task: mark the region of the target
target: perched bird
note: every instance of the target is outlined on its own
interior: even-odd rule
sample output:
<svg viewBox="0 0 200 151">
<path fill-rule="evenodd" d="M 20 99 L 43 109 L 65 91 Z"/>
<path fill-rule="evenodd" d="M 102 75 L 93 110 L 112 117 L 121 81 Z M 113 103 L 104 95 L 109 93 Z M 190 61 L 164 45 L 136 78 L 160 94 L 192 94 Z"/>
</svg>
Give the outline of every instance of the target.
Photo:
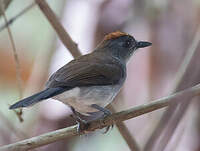
<svg viewBox="0 0 200 151">
<path fill-rule="evenodd" d="M 42 91 L 20 101 L 10 106 L 10 109 L 14 109 L 23 107 L 27 107 L 34 104 L 46 99 L 51 98 L 58 100 L 71 107 L 74 115 L 78 116 L 79 114 L 89 116 L 96 112 L 102 112 L 104 116 L 110 114 L 110 111 L 107 109 L 105 107 L 112 102 L 115 97 L 124 83 L 126 76 L 126 65 L 129 59 L 135 51 L 139 48 L 147 47 L 151 45 L 151 43 L 142 41 L 136 41 L 133 36 L 120 31 L 116 31 L 106 35 L 102 42 L 96 47 L 94 51 L 88 54 L 79 57 L 71 61 L 67 64 L 62 67 L 53 74 L 49 79 L 46 84 L 46 88 Z"/>
</svg>

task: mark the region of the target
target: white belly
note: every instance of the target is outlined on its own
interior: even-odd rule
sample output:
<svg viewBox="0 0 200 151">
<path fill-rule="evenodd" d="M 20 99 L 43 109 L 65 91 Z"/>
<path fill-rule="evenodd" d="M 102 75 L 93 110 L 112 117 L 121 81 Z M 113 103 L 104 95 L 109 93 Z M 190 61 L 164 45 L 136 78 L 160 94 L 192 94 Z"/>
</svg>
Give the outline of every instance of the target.
<svg viewBox="0 0 200 151">
<path fill-rule="evenodd" d="M 77 87 L 65 92 L 54 97 L 54 99 L 58 100 L 70 106 L 71 106 L 78 112 L 85 115 L 89 115 L 87 113 L 91 112 L 95 112 L 100 111 L 96 109 L 91 107 L 92 104 L 96 104 L 102 107 L 104 107 L 111 103 L 119 91 L 121 86 L 120 85 L 116 85 L 114 86 L 94 86 L 87 88 L 89 87 L 83 87 L 79 88 Z"/>
</svg>

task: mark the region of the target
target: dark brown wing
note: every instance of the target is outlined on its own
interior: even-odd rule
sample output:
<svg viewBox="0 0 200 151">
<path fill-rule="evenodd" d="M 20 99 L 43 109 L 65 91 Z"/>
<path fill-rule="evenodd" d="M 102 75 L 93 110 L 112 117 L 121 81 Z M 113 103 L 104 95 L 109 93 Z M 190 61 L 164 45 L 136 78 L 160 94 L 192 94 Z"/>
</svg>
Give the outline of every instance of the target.
<svg viewBox="0 0 200 151">
<path fill-rule="evenodd" d="M 93 56 L 88 55 L 87 57 L 83 56 L 79 58 L 72 61 L 61 68 L 55 73 L 52 75 L 47 83 L 47 87 L 71 87 L 71 88 L 79 86 L 86 86 L 105 85 L 110 85 L 118 83 L 121 80 L 125 79 L 125 70 L 120 62 L 107 57 L 108 58 L 104 58 L 107 56 L 102 56 L 100 59 Z"/>
</svg>

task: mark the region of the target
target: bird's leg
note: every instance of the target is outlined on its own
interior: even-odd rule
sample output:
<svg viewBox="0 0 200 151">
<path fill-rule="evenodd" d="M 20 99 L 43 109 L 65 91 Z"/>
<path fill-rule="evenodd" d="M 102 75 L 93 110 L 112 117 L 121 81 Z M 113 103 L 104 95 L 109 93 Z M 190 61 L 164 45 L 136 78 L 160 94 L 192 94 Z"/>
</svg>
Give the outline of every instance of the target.
<svg viewBox="0 0 200 151">
<path fill-rule="evenodd" d="M 104 113 L 104 116 L 107 116 L 112 114 L 111 111 L 96 104 L 93 104 L 90 106 Z"/>
<path fill-rule="evenodd" d="M 90 124 L 85 120 L 81 119 L 78 112 L 72 107 L 71 108 L 73 115 L 72 114 L 73 117 L 76 121 L 78 125 L 77 130 L 79 133 L 87 129 L 88 128 L 88 124 Z"/>
<path fill-rule="evenodd" d="M 96 104 L 93 104 L 90 106 L 104 113 L 103 117 L 101 118 L 103 118 L 112 114 L 111 111 Z M 107 133 L 109 131 L 110 127 L 111 126 L 107 126 L 106 129 L 107 130 L 103 133 Z M 112 129 L 114 125 L 112 123 L 111 128 Z"/>
</svg>

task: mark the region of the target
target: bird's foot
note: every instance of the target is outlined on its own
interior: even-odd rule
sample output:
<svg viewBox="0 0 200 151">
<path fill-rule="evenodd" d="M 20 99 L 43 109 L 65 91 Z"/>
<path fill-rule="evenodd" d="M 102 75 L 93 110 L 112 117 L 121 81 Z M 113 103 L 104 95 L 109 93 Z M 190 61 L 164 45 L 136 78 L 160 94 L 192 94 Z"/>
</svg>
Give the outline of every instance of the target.
<svg viewBox="0 0 200 151">
<path fill-rule="evenodd" d="M 75 120 L 78 125 L 77 128 L 77 132 L 80 134 L 88 129 L 89 125 L 89 124 L 90 123 L 85 120 L 81 119 L 81 116 L 80 118 L 78 111 L 77 113 L 73 107 L 71 107 L 72 113 L 73 113 L 72 116 Z"/>
<path fill-rule="evenodd" d="M 105 132 L 104 130 L 103 134 L 106 134 L 108 131 L 113 129 L 114 125 L 112 125 L 114 124 L 110 125 L 106 127 L 105 128 Z M 108 109 L 109 112 L 105 113 L 104 111 L 104 114 L 102 118 L 104 119 L 106 117 L 112 114 Z"/>
<path fill-rule="evenodd" d="M 102 119 L 103 119 L 108 116 L 112 114 L 112 112 L 111 111 L 96 104 L 92 104 L 91 106 L 96 109 L 97 109 L 102 112 L 103 112 L 103 114 Z M 106 127 L 105 133 L 104 131 L 103 134 L 105 134 L 111 129 L 112 130 L 114 126 L 113 124 L 111 125 Z"/>
<path fill-rule="evenodd" d="M 82 119 L 78 116 L 74 114 L 72 116 L 75 120 L 78 125 L 77 127 L 77 131 L 79 134 L 79 135 L 83 133 L 87 130 L 89 126 L 89 122 L 87 122 L 87 121 Z"/>
<path fill-rule="evenodd" d="M 90 124 L 86 121 L 81 119 L 82 120 L 76 120 L 77 124 L 78 124 L 77 128 L 77 132 L 80 134 L 88 129 L 89 125 Z"/>
</svg>

